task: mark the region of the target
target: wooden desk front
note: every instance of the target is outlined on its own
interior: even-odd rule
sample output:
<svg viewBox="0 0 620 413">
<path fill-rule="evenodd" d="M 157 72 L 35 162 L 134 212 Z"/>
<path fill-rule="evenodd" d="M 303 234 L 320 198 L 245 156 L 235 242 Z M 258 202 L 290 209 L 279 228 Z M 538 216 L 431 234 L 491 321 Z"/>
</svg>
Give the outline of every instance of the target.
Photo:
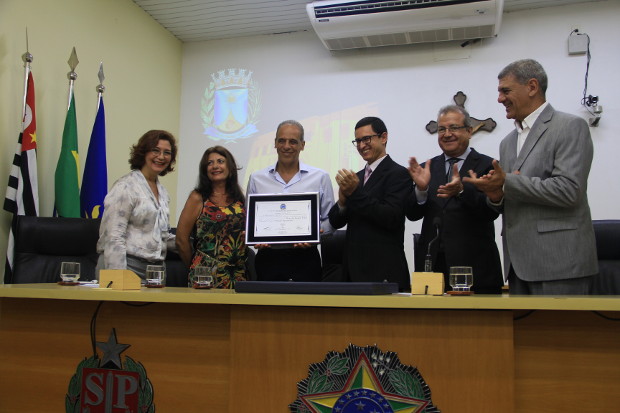
<svg viewBox="0 0 620 413">
<path fill-rule="evenodd" d="M 417 366 L 432 390 L 433 403 L 444 412 L 516 412 L 615 411 L 620 404 L 620 331 L 615 322 L 606 320 L 589 311 L 593 309 L 618 318 L 620 314 L 620 302 L 617 298 L 458 297 L 334 296 L 245 294 L 223 291 L 201 291 L 179 288 L 132 292 L 100 291 L 86 288 L 36 284 L 0 286 L 0 412 L 58 412 L 64 409 L 64 394 L 80 360 L 92 354 L 88 325 L 99 300 L 105 301 L 97 319 L 97 341 L 106 341 L 112 327 L 116 328 L 119 342 L 132 345 L 124 354 L 144 364 L 155 391 L 155 403 L 159 412 L 221 411 L 288 412 L 287 405 L 296 399 L 296 383 L 307 376 L 309 364 L 322 361 L 329 350 L 343 351 L 350 342 L 359 346 L 376 345 L 384 351 L 396 351 L 402 363 Z M 526 309 L 540 310 L 521 320 L 512 321 Z"/>
</svg>

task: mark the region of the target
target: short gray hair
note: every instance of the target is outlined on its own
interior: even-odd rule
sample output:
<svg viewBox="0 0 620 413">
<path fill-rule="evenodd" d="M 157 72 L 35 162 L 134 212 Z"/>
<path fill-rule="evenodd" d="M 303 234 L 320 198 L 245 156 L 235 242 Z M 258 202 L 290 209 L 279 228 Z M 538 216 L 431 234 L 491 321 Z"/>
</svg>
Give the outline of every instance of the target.
<svg viewBox="0 0 620 413">
<path fill-rule="evenodd" d="M 464 115 L 464 125 L 468 128 L 472 127 L 470 116 L 467 110 L 460 106 L 454 105 L 448 105 L 441 108 L 438 113 L 437 118 L 448 113 L 458 113 Z"/>
<path fill-rule="evenodd" d="M 532 78 L 537 80 L 542 92 L 542 96 L 545 96 L 548 84 L 548 80 L 546 72 L 540 63 L 532 59 L 522 59 L 509 64 L 498 74 L 498 79 L 502 79 L 509 75 L 513 75 L 518 83 L 524 85 Z"/>
<path fill-rule="evenodd" d="M 297 127 L 300 132 L 300 140 L 304 142 L 304 129 L 303 127 L 298 121 L 294 120 L 285 120 L 279 124 L 276 130 L 276 139 L 279 130 L 282 126 L 289 125 Z"/>
</svg>

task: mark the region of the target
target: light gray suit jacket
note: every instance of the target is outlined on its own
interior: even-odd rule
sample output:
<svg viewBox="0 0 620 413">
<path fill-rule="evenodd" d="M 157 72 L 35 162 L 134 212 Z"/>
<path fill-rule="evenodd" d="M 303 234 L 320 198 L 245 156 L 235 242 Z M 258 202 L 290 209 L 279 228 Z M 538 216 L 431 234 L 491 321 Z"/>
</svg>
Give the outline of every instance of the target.
<svg viewBox="0 0 620 413">
<path fill-rule="evenodd" d="M 582 277 L 597 274 L 598 268 L 595 241 L 587 195 L 587 181 L 593 157 L 593 145 L 588 125 L 583 119 L 566 113 L 555 111 L 549 104 L 542 112 L 532 127 L 517 158 L 517 130 L 512 131 L 500 144 L 500 164 L 507 174 L 504 189 L 503 216 L 503 239 L 505 270 L 506 277 L 511 264 L 522 281 L 547 281 Z M 518 170 L 520 175 L 511 173 Z"/>
</svg>

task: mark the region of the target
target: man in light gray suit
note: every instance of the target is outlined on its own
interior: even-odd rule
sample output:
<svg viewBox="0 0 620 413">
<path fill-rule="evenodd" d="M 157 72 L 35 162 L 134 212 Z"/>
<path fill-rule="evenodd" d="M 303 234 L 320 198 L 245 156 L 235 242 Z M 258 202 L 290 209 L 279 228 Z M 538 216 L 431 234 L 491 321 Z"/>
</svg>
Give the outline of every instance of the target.
<svg viewBox="0 0 620 413">
<path fill-rule="evenodd" d="M 546 100 L 547 78 L 545 71 L 536 60 L 527 59 L 513 62 L 499 73 L 498 102 L 505 106 L 507 118 L 515 120 L 516 129 L 507 135 L 500 145 L 500 162 L 493 161 L 494 170 L 479 178 L 472 172 L 463 180 L 471 182 L 488 195 L 488 203 L 503 213 L 503 239 L 505 270 L 509 283 L 511 294 L 537 294 L 541 295 L 572 294 L 589 294 L 592 277 L 598 272 L 595 240 L 587 196 L 587 182 L 593 156 L 593 145 L 587 123 L 579 117 L 554 110 Z"/>
</svg>

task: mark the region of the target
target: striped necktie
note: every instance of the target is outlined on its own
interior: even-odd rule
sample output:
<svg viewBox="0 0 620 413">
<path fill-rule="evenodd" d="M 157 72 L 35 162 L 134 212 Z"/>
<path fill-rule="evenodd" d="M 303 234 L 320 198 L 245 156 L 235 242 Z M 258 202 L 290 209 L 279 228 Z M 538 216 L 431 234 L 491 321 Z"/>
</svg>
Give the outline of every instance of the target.
<svg viewBox="0 0 620 413">
<path fill-rule="evenodd" d="M 451 182 L 452 178 L 453 170 L 453 165 L 461 160 L 459 158 L 451 157 L 445 161 L 449 163 L 446 174 L 446 183 L 447 183 Z"/>
<path fill-rule="evenodd" d="M 366 165 L 365 170 L 364 181 L 364 185 L 365 185 L 369 178 L 372 172 L 372 169 L 368 166 L 370 165 Z"/>
</svg>

